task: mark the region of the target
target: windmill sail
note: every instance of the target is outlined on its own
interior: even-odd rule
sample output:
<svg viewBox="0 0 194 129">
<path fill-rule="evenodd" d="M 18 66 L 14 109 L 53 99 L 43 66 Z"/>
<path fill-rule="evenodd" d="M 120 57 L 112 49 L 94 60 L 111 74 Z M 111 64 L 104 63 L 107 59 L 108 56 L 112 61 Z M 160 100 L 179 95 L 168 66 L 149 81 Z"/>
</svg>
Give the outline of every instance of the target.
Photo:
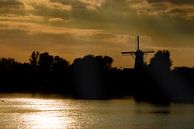
<svg viewBox="0 0 194 129">
<path fill-rule="evenodd" d="M 135 64 L 134 68 L 137 69 L 142 69 L 145 65 L 144 59 L 144 55 L 146 55 L 150 53 L 154 53 L 154 51 L 144 51 L 140 50 L 140 38 L 138 34 L 137 39 L 137 50 L 135 51 L 129 51 L 121 52 L 122 55 L 128 55 L 128 54 L 132 55 L 132 56 L 135 60 Z"/>
</svg>

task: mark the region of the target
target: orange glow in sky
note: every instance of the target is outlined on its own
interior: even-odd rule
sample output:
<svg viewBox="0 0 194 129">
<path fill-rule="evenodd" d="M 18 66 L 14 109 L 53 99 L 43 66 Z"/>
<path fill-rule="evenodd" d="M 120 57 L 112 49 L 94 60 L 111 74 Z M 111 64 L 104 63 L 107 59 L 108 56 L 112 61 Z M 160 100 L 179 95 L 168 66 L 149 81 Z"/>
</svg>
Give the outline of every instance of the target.
<svg viewBox="0 0 194 129">
<path fill-rule="evenodd" d="M 108 55 L 114 58 L 114 66 L 121 67 L 133 67 L 133 59 L 130 57 L 122 56 L 120 51 L 135 50 L 136 46 L 135 42 L 136 35 L 141 35 L 141 48 L 144 50 L 155 50 L 166 49 L 170 51 L 173 62 L 173 66 L 194 66 L 194 2 L 187 0 L 176 1 L 168 0 L 86 0 L 4 0 L 0 2 L 0 56 L 16 58 L 18 61 L 27 62 L 30 55 L 33 50 L 43 51 L 47 51 L 54 55 L 58 55 L 63 57 L 71 62 L 76 58 L 84 56 L 88 54 L 103 55 Z M 147 62 L 154 55 L 147 56 Z"/>
</svg>

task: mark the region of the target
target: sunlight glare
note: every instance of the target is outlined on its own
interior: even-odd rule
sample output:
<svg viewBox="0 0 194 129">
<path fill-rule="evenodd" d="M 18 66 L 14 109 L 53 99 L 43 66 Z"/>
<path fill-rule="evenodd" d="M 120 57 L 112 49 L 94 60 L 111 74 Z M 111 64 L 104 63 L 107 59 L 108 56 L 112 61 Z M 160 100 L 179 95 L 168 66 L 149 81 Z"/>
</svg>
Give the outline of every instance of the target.
<svg viewBox="0 0 194 129">
<path fill-rule="evenodd" d="M 27 99 L 24 101 L 29 103 L 29 104 L 28 108 L 36 110 L 37 111 L 29 114 L 31 115 L 27 115 L 24 117 L 25 121 L 30 121 L 29 128 L 38 129 L 53 129 L 64 128 L 68 128 L 74 121 L 70 116 L 69 118 L 68 112 L 67 114 L 66 109 L 64 103 L 61 103 L 61 101 L 58 101 L 53 99 L 48 100 L 44 99 Z M 56 106 L 57 105 L 59 106 Z"/>
<path fill-rule="evenodd" d="M 69 125 L 66 124 L 68 124 L 70 120 L 67 118 L 69 117 L 65 118 L 61 118 L 57 116 L 50 114 L 37 114 L 35 115 L 30 118 L 32 122 L 33 121 L 34 121 L 33 126 L 32 128 L 41 129 L 50 129 L 61 128 L 65 128 Z"/>
</svg>

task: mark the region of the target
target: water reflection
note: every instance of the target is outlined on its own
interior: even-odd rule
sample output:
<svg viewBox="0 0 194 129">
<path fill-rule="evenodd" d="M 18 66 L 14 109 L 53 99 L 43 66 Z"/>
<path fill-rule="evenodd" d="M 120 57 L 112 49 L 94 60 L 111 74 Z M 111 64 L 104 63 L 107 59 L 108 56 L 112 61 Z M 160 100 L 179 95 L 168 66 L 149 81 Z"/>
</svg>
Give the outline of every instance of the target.
<svg viewBox="0 0 194 129">
<path fill-rule="evenodd" d="M 65 105 L 64 101 L 63 101 L 59 99 L 26 99 L 25 102 L 27 102 L 26 108 L 31 109 L 33 109 L 37 111 L 36 113 L 32 113 L 24 116 L 24 119 L 27 120 L 28 124 L 30 121 L 30 127 L 28 128 L 39 129 L 59 129 L 71 127 L 69 126 L 75 121 L 68 115 L 67 110 L 67 105 Z"/>
<path fill-rule="evenodd" d="M 171 106 L 169 105 L 157 105 L 144 103 L 142 104 L 137 104 L 136 107 L 137 107 L 135 111 L 137 113 L 143 114 L 144 113 L 150 113 L 163 115 L 166 114 L 167 115 L 171 113 Z"/>
<path fill-rule="evenodd" d="M 183 105 L 173 104 L 167 107 L 161 106 L 156 107 L 152 105 L 146 104 L 136 104 L 132 101 L 127 99 L 125 100 L 94 101 L 81 100 L 61 99 L 22 98 L 4 97 L 0 97 L 0 100 L 4 100 L 4 102 L 0 101 L 0 129 L 92 129 L 97 129 L 101 128 L 110 129 L 121 129 L 155 129 L 153 128 L 162 129 L 190 129 L 194 127 L 194 105 Z"/>
<path fill-rule="evenodd" d="M 5 97 L 7 98 L 2 98 L 0 99 L 5 101 L 1 102 L 0 103 L 0 128 L 5 129 L 16 129 L 14 128 L 23 129 L 59 129 L 70 128 L 74 125 L 75 121 L 68 111 L 68 109 L 74 109 L 73 105 L 72 104 L 69 108 L 70 104 L 66 104 L 66 101 L 62 99 L 40 99 L 34 98 L 36 99 L 30 98 L 9 98 Z"/>
<path fill-rule="evenodd" d="M 57 113 L 53 113 L 47 112 L 49 113 L 39 113 L 27 116 L 26 115 L 26 120 L 29 121 L 31 121 L 31 127 L 29 128 L 40 129 L 45 129 L 66 128 L 70 125 L 72 120 L 68 117 L 63 116 L 63 117 L 58 116 L 58 114 Z"/>
</svg>

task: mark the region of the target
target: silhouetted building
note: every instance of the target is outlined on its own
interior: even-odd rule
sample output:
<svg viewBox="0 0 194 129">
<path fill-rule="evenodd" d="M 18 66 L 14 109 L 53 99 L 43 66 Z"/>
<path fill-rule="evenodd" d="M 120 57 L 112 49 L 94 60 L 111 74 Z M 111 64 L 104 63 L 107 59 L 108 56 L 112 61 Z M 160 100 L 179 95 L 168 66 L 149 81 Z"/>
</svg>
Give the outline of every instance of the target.
<svg viewBox="0 0 194 129">
<path fill-rule="evenodd" d="M 138 35 L 137 38 L 137 50 L 136 51 L 122 52 L 123 55 L 129 54 L 133 56 L 132 57 L 136 60 L 135 61 L 134 69 L 137 70 L 141 70 L 145 67 L 144 56 L 145 55 L 149 53 L 154 53 L 154 51 L 144 51 L 140 50 L 140 44 L 139 46 L 140 40 Z"/>
</svg>

